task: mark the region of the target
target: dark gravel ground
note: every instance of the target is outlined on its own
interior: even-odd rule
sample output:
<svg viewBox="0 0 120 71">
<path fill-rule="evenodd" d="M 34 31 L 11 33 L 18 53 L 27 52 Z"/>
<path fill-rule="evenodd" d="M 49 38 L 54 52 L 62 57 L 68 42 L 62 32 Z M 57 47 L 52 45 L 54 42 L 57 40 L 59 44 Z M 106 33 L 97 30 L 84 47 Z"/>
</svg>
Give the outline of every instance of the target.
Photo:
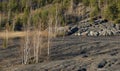
<svg viewBox="0 0 120 71">
<path fill-rule="evenodd" d="M 20 65 L 21 61 L 21 54 L 19 53 L 20 51 L 20 40 L 18 39 L 14 39 L 14 41 L 10 42 L 8 48 L 2 48 L 2 42 L 1 40 L 0 47 L 0 71 L 120 71 L 120 36 L 110 36 L 92 37 L 69 36 L 67 37 L 60 37 L 52 39 L 51 52 L 51 56 L 50 54 L 49 60 L 46 60 L 40 63 L 36 64 L 24 65 Z"/>
</svg>

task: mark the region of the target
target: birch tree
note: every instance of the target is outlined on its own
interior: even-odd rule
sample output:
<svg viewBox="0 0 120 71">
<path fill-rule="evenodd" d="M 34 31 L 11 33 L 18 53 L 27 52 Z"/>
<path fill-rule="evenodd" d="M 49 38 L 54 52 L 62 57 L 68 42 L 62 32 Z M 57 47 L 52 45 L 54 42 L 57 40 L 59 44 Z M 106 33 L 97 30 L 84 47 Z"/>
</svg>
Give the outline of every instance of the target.
<svg viewBox="0 0 120 71">
<path fill-rule="evenodd" d="M 29 63 L 29 59 L 30 55 L 29 56 L 30 52 L 30 48 L 29 43 L 30 45 L 30 39 L 29 35 L 30 31 L 30 27 L 31 15 L 31 9 L 29 12 L 28 8 L 30 3 L 29 0 L 26 4 L 26 11 L 25 11 L 28 16 L 27 22 L 25 23 L 27 23 L 26 26 L 26 33 L 25 40 L 24 49 L 24 53 L 23 60 L 24 58 L 23 62 L 24 60 L 24 64 L 28 64 Z"/>
</svg>

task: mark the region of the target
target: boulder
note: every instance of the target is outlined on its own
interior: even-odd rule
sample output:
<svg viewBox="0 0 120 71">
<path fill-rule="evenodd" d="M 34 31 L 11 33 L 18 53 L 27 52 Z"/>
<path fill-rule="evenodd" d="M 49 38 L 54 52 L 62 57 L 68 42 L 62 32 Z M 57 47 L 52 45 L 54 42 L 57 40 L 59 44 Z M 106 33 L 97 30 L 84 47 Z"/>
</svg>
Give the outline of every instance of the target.
<svg viewBox="0 0 120 71">
<path fill-rule="evenodd" d="M 67 35 L 71 35 L 75 33 L 79 30 L 77 26 L 73 26 L 72 28 L 71 26 L 71 30 L 70 28 Z"/>
<path fill-rule="evenodd" d="M 113 33 L 109 30 L 105 31 L 107 32 L 107 35 L 111 36 L 112 34 Z"/>
<path fill-rule="evenodd" d="M 107 29 L 103 29 L 103 31 L 101 33 L 102 36 L 107 36 Z"/>
<path fill-rule="evenodd" d="M 120 24 L 116 24 L 116 29 L 119 30 L 120 30 Z"/>
<path fill-rule="evenodd" d="M 86 68 L 82 68 L 80 69 L 76 71 L 87 71 L 87 69 Z"/>
<path fill-rule="evenodd" d="M 94 32 L 92 31 L 90 31 L 89 35 L 92 36 L 94 35 Z"/>
<path fill-rule="evenodd" d="M 99 33 L 98 32 L 90 31 L 89 34 L 89 36 L 99 36 Z"/>
<path fill-rule="evenodd" d="M 61 35 L 59 36 L 63 35 L 67 35 L 68 29 L 69 31 L 69 26 L 63 26 L 65 27 L 61 27 L 53 28 L 53 27 L 49 29 L 52 31 L 56 31 L 56 33 L 54 33 L 58 36 Z M 47 28 L 47 30 L 48 30 L 48 29 Z"/>
<path fill-rule="evenodd" d="M 82 35 L 78 32 L 74 34 L 76 35 L 74 36 L 78 36 Z"/>
<path fill-rule="evenodd" d="M 104 68 L 107 63 L 107 61 L 106 60 L 102 60 L 98 65 L 98 68 Z"/>
<path fill-rule="evenodd" d="M 87 30 L 86 32 L 82 32 L 81 35 L 84 36 L 88 36 L 88 32 L 89 33 Z"/>
<path fill-rule="evenodd" d="M 115 28 L 111 28 L 111 31 L 113 35 L 116 35 L 117 31 Z"/>
</svg>

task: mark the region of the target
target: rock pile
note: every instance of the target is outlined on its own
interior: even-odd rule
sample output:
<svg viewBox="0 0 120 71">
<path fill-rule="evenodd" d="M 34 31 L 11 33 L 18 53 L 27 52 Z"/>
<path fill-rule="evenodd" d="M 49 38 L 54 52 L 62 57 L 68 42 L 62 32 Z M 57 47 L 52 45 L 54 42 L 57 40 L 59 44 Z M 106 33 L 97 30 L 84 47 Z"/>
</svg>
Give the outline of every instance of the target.
<svg viewBox="0 0 120 71">
<path fill-rule="evenodd" d="M 91 26 L 87 25 L 85 25 L 81 27 L 81 25 L 77 26 L 79 27 L 79 29 L 75 34 L 75 35 L 82 36 L 106 36 L 119 35 L 120 33 L 120 24 L 107 23 L 99 24 L 94 24 L 94 22 Z"/>
</svg>

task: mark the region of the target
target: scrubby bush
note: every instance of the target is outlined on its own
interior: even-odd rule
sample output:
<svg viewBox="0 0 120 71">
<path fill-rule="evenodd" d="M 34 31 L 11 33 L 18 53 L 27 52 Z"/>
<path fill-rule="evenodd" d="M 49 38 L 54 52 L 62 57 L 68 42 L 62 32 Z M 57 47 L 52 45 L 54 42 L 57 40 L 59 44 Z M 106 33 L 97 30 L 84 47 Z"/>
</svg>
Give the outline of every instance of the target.
<svg viewBox="0 0 120 71">
<path fill-rule="evenodd" d="M 105 18 L 109 19 L 110 20 L 114 20 L 118 18 L 119 11 L 116 5 L 117 4 L 112 4 L 110 5 L 109 5 L 105 11 L 105 15 L 104 13 Z"/>
<path fill-rule="evenodd" d="M 120 24 L 120 18 L 119 18 L 115 20 L 115 24 Z"/>
</svg>

